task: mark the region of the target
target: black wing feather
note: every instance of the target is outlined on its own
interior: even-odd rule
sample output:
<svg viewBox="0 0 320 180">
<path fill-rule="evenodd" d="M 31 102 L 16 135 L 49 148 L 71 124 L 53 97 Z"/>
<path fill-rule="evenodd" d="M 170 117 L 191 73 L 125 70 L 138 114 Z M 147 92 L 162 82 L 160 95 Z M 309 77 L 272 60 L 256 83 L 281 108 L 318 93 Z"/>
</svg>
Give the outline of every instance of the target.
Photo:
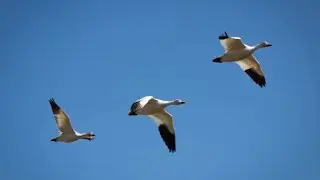
<svg viewBox="0 0 320 180">
<path fill-rule="evenodd" d="M 264 76 L 262 76 L 255 71 L 254 68 L 252 68 L 245 70 L 245 71 L 250 78 L 257 84 L 261 87 L 261 88 L 266 86 L 266 80 Z"/>
<path fill-rule="evenodd" d="M 223 35 L 222 33 L 219 37 L 219 41 L 220 40 L 228 39 L 229 37 L 227 33 L 225 31 Z"/>
<path fill-rule="evenodd" d="M 159 131 L 162 138 L 170 152 L 174 153 L 176 150 L 175 135 L 171 133 L 166 125 L 162 124 L 158 126 Z"/>
<path fill-rule="evenodd" d="M 61 108 L 57 105 L 54 99 L 55 98 L 51 98 L 50 97 L 49 102 L 51 106 L 52 111 L 54 114 L 58 114 Z"/>
<path fill-rule="evenodd" d="M 134 102 L 131 106 L 130 110 L 129 115 L 137 115 L 136 112 L 138 108 L 139 110 L 140 106 L 140 101 L 136 101 L 138 102 Z"/>
</svg>

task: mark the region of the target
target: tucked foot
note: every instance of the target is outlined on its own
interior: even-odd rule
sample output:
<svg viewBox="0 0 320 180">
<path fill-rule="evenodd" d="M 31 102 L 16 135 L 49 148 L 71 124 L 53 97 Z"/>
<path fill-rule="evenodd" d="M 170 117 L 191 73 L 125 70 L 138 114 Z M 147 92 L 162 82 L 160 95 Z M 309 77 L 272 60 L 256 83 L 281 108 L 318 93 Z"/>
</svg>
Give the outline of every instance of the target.
<svg viewBox="0 0 320 180">
<path fill-rule="evenodd" d="M 222 58 L 218 57 L 212 60 L 212 61 L 216 63 L 222 63 L 221 59 Z"/>
</svg>

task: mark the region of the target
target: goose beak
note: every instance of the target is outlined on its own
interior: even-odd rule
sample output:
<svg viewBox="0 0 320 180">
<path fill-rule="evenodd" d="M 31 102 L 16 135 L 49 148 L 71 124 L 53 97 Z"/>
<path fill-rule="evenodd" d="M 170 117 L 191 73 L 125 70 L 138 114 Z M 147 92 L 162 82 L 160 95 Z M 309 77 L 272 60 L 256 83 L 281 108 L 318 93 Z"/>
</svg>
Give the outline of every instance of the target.
<svg viewBox="0 0 320 180">
<path fill-rule="evenodd" d="M 186 104 L 186 102 L 184 101 L 182 101 L 181 104 Z"/>
<path fill-rule="evenodd" d="M 271 47 L 273 45 L 271 44 L 267 44 L 266 47 Z"/>
</svg>

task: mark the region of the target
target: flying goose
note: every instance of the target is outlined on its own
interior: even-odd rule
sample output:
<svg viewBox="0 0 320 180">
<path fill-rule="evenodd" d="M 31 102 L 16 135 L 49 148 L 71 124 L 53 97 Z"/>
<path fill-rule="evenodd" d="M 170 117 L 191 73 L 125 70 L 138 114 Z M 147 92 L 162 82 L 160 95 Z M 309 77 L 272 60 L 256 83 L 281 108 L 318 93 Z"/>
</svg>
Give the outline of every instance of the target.
<svg viewBox="0 0 320 180">
<path fill-rule="evenodd" d="M 237 63 L 244 72 L 246 72 L 249 77 L 257 84 L 261 87 L 261 88 L 266 86 L 266 80 L 260 64 L 253 55 L 256 50 L 263 48 L 272 46 L 271 44 L 265 41 L 262 42 L 254 46 L 249 46 L 243 43 L 240 37 L 229 37 L 227 33 L 225 31 L 225 33 L 219 36 L 219 39 L 221 44 L 225 50 L 224 54 L 213 59 L 212 61 L 216 63 L 229 62 L 233 62 Z"/>
<path fill-rule="evenodd" d="M 70 143 L 75 141 L 79 139 L 85 139 L 90 141 L 94 139 L 95 134 L 91 132 L 85 133 L 79 133 L 72 128 L 69 118 L 66 114 L 56 103 L 54 99 L 55 98 L 50 98 L 49 101 L 55 119 L 60 133 L 61 134 L 57 137 L 50 140 L 54 142 L 59 142 Z"/>
<path fill-rule="evenodd" d="M 186 102 L 179 99 L 174 100 L 172 101 L 168 101 L 162 100 L 155 98 L 152 96 L 146 96 L 142 98 L 135 101 L 131 106 L 130 110 L 128 114 L 130 116 L 145 115 L 151 118 L 155 122 L 158 127 L 159 132 L 161 136 L 169 151 L 170 152 L 174 153 L 176 151 L 175 130 L 172 115 L 165 110 L 166 107 L 172 105 L 178 105 L 185 104 Z"/>
</svg>

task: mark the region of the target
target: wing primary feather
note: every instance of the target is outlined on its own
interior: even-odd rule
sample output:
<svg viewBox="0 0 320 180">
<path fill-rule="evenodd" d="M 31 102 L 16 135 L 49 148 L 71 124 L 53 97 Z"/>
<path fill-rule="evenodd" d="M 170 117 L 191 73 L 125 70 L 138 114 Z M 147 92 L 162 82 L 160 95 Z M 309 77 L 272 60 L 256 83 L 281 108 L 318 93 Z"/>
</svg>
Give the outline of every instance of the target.
<svg viewBox="0 0 320 180">
<path fill-rule="evenodd" d="M 134 102 L 131 106 L 130 110 L 129 115 L 137 115 L 136 112 L 140 105 L 140 101 L 136 101 L 138 102 Z"/>
<path fill-rule="evenodd" d="M 54 114 L 58 114 L 61 108 L 57 105 L 54 99 L 55 98 L 50 98 L 49 101 L 50 104 L 53 112 Z"/>
<path fill-rule="evenodd" d="M 255 68 L 251 68 L 246 70 L 245 71 L 250 78 L 257 84 L 262 88 L 266 86 L 266 81 L 265 77 L 258 74 L 254 69 Z"/>
<path fill-rule="evenodd" d="M 168 127 L 164 124 L 162 124 L 158 126 L 159 132 L 169 151 L 170 152 L 174 153 L 176 150 L 175 134 L 173 134 L 169 131 Z"/>
<path fill-rule="evenodd" d="M 224 40 L 229 38 L 228 34 L 226 32 L 222 33 L 219 37 L 219 40 Z"/>
</svg>

